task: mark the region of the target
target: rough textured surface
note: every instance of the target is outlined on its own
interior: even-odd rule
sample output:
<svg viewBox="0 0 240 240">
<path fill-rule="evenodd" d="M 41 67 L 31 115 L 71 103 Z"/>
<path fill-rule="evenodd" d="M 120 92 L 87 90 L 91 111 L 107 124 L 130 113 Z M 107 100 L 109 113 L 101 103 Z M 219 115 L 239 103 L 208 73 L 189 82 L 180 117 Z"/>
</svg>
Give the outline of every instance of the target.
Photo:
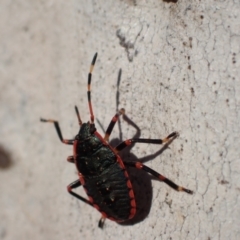
<svg viewBox="0 0 240 240">
<path fill-rule="evenodd" d="M 0 2 L 0 137 L 0 187 L 1 191 L 0 204 L 0 239 L 6 240 L 45 239 L 169 239 L 240 239 L 240 176 L 239 126 L 240 86 L 240 2 L 235 0 L 215 1 L 211 0 L 195 1 L 180 0 L 175 3 L 158 0 L 86 1 L 79 0 L 69 1 L 44 1 L 20 0 L 15 2 L 5 0 Z M 40 117 L 59 119 L 65 138 L 71 138 L 79 129 L 73 106 L 77 104 L 84 122 L 89 119 L 86 91 L 87 74 L 92 57 L 97 50 L 99 54 L 93 76 L 92 94 L 94 113 L 105 129 L 116 110 L 116 96 L 118 71 L 122 67 L 122 75 L 119 91 L 119 106 L 125 108 L 128 115 L 141 130 L 141 137 L 153 138 L 164 137 L 174 130 L 179 131 L 180 137 L 174 140 L 167 149 L 153 145 L 139 144 L 126 153 L 128 160 L 148 156 L 145 163 L 177 183 L 195 191 L 194 196 L 176 192 L 164 184 L 151 179 L 147 174 L 132 170 L 133 182 L 138 196 L 139 216 L 136 220 L 123 226 L 108 220 L 103 231 L 97 228 L 97 223 L 100 216 L 98 212 L 73 198 L 66 192 L 66 186 L 77 178 L 75 167 L 64 160 L 71 154 L 73 149 L 60 143 L 53 126 L 39 122 Z M 121 120 L 121 127 L 124 139 L 132 137 L 137 130 Z M 119 130 L 117 126 L 112 137 L 119 138 Z M 79 189 L 80 194 L 85 195 L 83 190 Z"/>
</svg>

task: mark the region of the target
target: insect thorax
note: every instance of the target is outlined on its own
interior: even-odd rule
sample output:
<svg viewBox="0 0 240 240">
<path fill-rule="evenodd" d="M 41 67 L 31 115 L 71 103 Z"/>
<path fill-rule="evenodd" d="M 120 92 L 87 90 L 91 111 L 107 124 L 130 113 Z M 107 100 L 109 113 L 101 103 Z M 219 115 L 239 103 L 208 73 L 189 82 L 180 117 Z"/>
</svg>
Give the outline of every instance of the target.
<svg viewBox="0 0 240 240">
<path fill-rule="evenodd" d="M 83 123 L 78 135 L 76 137 L 77 143 L 75 151 L 76 151 L 76 159 L 75 159 L 78 170 L 80 172 L 85 176 L 89 176 L 90 177 L 94 176 L 98 176 L 109 168 L 112 164 L 116 163 L 117 157 L 113 152 L 107 144 L 103 144 L 102 140 L 97 137 L 94 133 L 96 131 L 94 125 L 92 126 L 88 123 Z"/>
</svg>

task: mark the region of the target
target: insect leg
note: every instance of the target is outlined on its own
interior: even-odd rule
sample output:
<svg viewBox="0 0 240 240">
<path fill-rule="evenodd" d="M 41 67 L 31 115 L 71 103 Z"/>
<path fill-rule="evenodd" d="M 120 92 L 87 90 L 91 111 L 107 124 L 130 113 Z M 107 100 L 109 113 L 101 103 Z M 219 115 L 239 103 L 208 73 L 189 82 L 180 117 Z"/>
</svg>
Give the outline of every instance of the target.
<svg viewBox="0 0 240 240">
<path fill-rule="evenodd" d="M 58 121 L 50 119 L 46 119 L 40 118 L 40 121 L 43 122 L 48 122 L 53 123 L 57 132 L 59 138 L 62 143 L 66 144 L 73 145 L 74 141 L 75 140 L 71 140 L 63 139 L 60 127 L 59 128 L 59 124 Z"/>
<path fill-rule="evenodd" d="M 103 216 L 102 216 L 99 221 L 98 226 L 99 228 L 103 229 L 103 226 L 106 218 Z"/>
<path fill-rule="evenodd" d="M 88 89 L 87 93 L 88 97 L 88 102 L 90 113 L 91 124 L 95 123 L 94 122 L 94 117 L 92 108 L 91 97 L 91 83 L 92 73 L 97 57 L 97 53 L 95 53 L 95 54 L 92 61 L 90 68 L 90 70 L 88 76 Z"/>
<path fill-rule="evenodd" d="M 105 141 L 108 141 L 110 135 L 115 125 L 119 118 L 119 116 L 125 113 L 125 108 L 124 110 L 123 108 L 119 110 L 112 119 L 106 131 L 104 138 Z"/>
<path fill-rule="evenodd" d="M 189 194 L 193 194 L 193 191 L 185 188 L 181 186 L 176 185 L 176 184 L 164 176 L 150 168 L 146 166 L 140 162 L 124 162 L 124 163 L 126 166 L 135 167 L 135 168 L 144 170 L 144 171 L 149 173 L 160 180 L 161 181 L 165 182 L 168 185 L 177 191 L 183 191 Z"/>
<path fill-rule="evenodd" d="M 92 203 L 86 199 L 84 198 L 72 191 L 72 189 L 74 189 L 81 186 L 81 183 L 79 179 L 75 181 L 68 185 L 67 188 L 68 192 L 73 196 L 82 201 L 92 206 Z"/>
<path fill-rule="evenodd" d="M 77 106 L 75 106 L 75 110 L 78 120 L 80 126 L 82 126 L 82 120 L 81 120 L 79 112 Z"/>
<path fill-rule="evenodd" d="M 141 143 L 156 144 L 160 144 L 167 143 L 172 139 L 178 135 L 178 133 L 177 132 L 173 132 L 165 138 L 163 139 L 152 139 L 138 138 L 134 139 L 136 138 L 126 140 L 119 144 L 115 149 L 116 152 L 118 152 L 122 150 L 126 147 L 135 143 Z"/>
<path fill-rule="evenodd" d="M 73 156 L 69 156 L 67 159 L 67 161 L 71 163 L 76 163 L 74 161 L 74 157 Z"/>
</svg>

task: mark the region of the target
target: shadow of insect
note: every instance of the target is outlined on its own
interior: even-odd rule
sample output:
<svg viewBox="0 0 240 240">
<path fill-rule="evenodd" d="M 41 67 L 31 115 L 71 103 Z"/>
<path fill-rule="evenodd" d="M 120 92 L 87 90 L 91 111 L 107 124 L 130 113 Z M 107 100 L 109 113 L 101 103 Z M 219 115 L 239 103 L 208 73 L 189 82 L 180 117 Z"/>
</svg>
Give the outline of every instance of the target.
<svg viewBox="0 0 240 240">
<path fill-rule="evenodd" d="M 133 225 L 142 221 L 147 217 L 149 213 L 151 208 L 152 198 L 152 185 L 151 180 L 156 179 L 144 171 L 140 171 L 139 169 L 126 167 L 132 183 L 132 186 L 134 191 L 137 209 L 135 216 L 132 219 L 119 223 L 121 225 Z M 130 161 L 134 161 L 144 163 L 154 159 L 165 151 L 171 143 L 176 137 L 174 137 L 166 144 L 162 146 L 160 150 L 159 150 L 153 154 L 140 158 L 139 158 L 130 151 L 135 145 L 136 143 L 133 144 L 119 152 L 120 157 L 126 162 Z M 122 128 L 122 120 L 133 127 L 136 131 L 135 135 L 132 137 L 138 139 L 141 135 L 141 131 L 137 124 L 130 119 L 125 113 L 122 118 L 123 119 L 119 118 L 117 123 L 119 132 L 119 137 L 111 139 L 109 143 L 112 147 L 116 147 L 119 144 L 124 141 L 123 137 Z M 118 75 L 117 85 L 116 100 L 116 112 L 118 112 L 120 103 L 120 93 L 119 88 L 121 80 L 122 71 L 120 68 Z M 103 132 L 105 132 L 104 128 L 100 121 L 97 118 L 96 120 L 100 127 Z"/>
<path fill-rule="evenodd" d="M 163 2 L 172 3 L 170 2 L 174 3 L 177 3 L 179 1 L 177 0 L 163 0 Z"/>
<path fill-rule="evenodd" d="M 0 144 L 0 170 L 3 169 L 1 170 L 6 170 L 10 168 L 13 164 L 12 157 L 11 159 L 11 154 L 2 146 Z"/>
</svg>

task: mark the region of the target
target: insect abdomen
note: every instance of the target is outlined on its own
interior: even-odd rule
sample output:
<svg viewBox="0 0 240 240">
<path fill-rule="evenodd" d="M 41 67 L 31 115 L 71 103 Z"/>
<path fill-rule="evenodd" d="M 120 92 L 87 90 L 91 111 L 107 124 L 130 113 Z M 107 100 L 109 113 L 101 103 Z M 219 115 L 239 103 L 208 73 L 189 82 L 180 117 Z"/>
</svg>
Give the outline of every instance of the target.
<svg viewBox="0 0 240 240">
<path fill-rule="evenodd" d="M 122 221 L 128 219 L 130 216 L 132 206 L 131 205 L 131 199 L 128 192 L 132 189 L 127 186 L 128 177 L 127 179 L 125 175 L 125 170 L 121 168 L 117 162 L 107 169 L 100 175 L 96 177 L 90 177 L 84 178 L 85 182 L 84 187 L 88 195 L 93 201 L 93 203 L 98 210 L 104 215 L 117 221 Z"/>
</svg>

